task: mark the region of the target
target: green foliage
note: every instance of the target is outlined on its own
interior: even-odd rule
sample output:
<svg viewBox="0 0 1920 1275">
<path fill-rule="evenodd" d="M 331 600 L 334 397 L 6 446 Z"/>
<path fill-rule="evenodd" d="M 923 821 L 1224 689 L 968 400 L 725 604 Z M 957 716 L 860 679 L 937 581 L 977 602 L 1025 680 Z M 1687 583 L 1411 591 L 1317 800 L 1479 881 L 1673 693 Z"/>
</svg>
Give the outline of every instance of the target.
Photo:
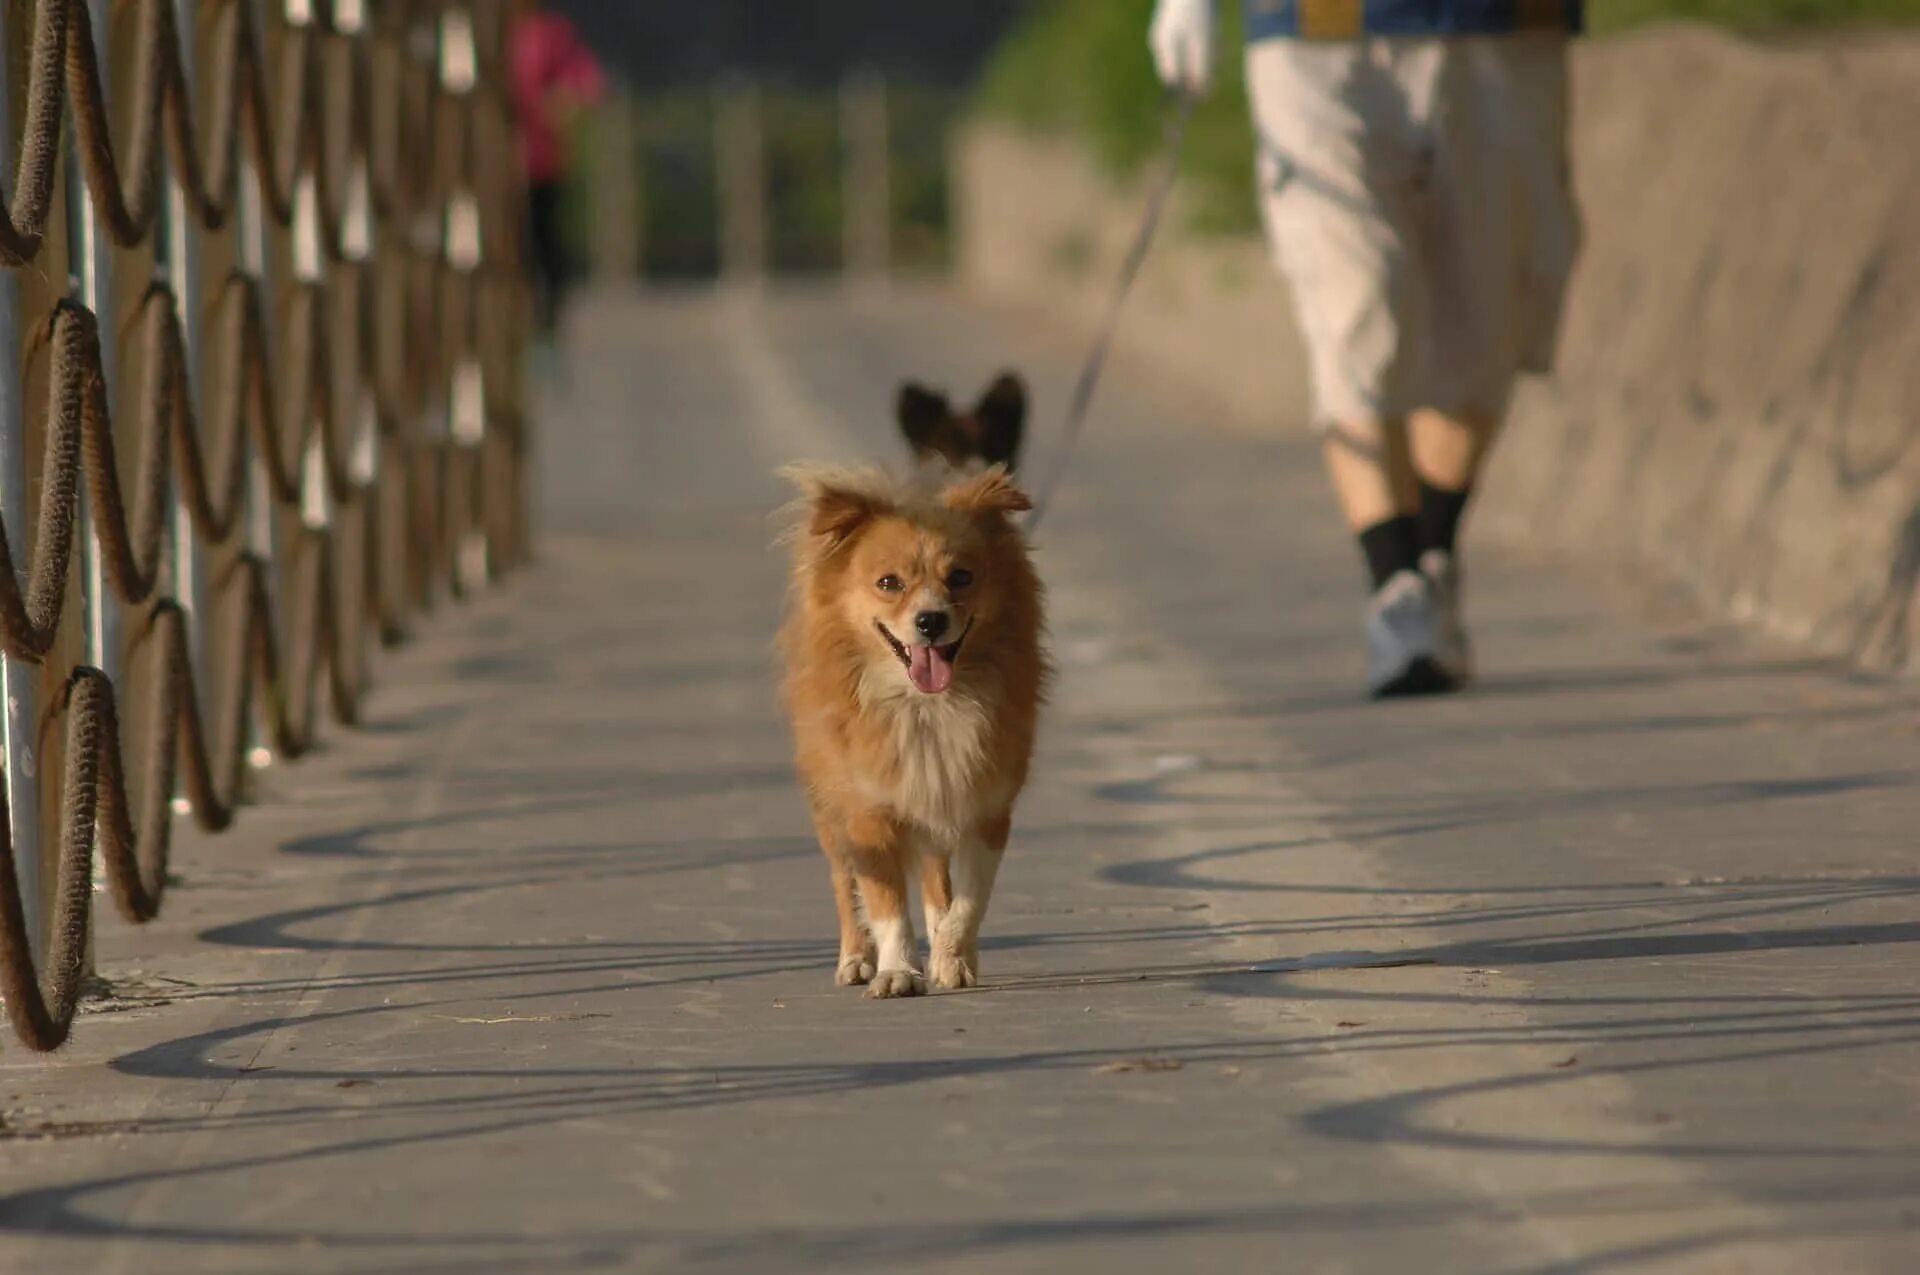
<svg viewBox="0 0 1920 1275">
<path fill-rule="evenodd" d="M 1153 0 L 1053 0 L 1036 6 L 992 58 L 976 96 L 978 109 L 1035 131 L 1070 133 L 1085 139 L 1099 165 L 1115 177 L 1129 176 L 1160 149 L 1167 112 L 1166 96 L 1153 70 L 1145 39 Z M 1257 217 L 1253 195 L 1253 150 L 1242 71 L 1239 6 L 1231 0 L 1222 6 L 1221 55 L 1211 96 L 1195 110 L 1183 156 L 1183 175 L 1197 201 L 1196 228 L 1213 233 L 1254 229 Z"/>
<path fill-rule="evenodd" d="M 641 173 L 643 270 L 654 278 L 702 278 L 717 273 L 719 262 L 717 228 L 719 213 L 714 155 L 715 111 L 711 94 L 682 92 L 649 94 L 640 99 L 636 111 L 638 164 Z"/>
<path fill-rule="evenodd" d="M 839 105 L 831 95 L 770 89 L 761 98 L 767 189 L 770 260 L 776 268 L 791 272 L 828 272 L 840 268 L 843 197 Z"/>
<path fill-rule="evenodd" d="M 911 274 L 941 273 L 949 266 L 951 257 L 950 226 L 951 131 L 962 105 L 951 90 L 903 82 L 889 85 L 888 96 L 893 222 L 892 266 L 896 272 Z"/>
</svg>

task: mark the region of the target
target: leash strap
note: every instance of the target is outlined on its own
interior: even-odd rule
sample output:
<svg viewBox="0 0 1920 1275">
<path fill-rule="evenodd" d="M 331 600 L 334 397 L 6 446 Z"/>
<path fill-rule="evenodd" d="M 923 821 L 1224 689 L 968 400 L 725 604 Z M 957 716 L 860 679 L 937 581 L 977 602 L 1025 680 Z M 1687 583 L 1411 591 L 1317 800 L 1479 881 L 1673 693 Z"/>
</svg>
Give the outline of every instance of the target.
<svg viewBox="0 0 1920 1275">
<path fill-rule="evenodd" d="M 1108 354 L 1126 298 L 1144 262 L 1178 175 L 1180 154 L 1196 98 L 1182 89 L 1177 93 L 1166 124 L 1163 165 L 1123 265 L 1097 337 L 1078 378 L 1064 422 L 1061 442 L 1053 461 L 1035 495 L 1034 507 L 1025 525 L 1029 534 L 1039 527 L 1070 464 Z"/>
</svg>

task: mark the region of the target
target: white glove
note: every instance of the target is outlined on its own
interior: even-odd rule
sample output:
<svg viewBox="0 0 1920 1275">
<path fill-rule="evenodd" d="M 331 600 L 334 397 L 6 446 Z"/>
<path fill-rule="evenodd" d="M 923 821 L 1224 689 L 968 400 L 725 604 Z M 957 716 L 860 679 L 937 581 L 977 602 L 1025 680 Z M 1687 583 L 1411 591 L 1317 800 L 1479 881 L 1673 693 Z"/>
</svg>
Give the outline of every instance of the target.
<svg viewBox="0 0 1920 1275">
<path fill-rule="evenodd" d="M 1148 42 L 1159 77 L 1169 89 L 1183 89 L 1198 98 L 1209 93 L 1214 55 L 1215 23 L 1214 0 L 1158 0 L 1148 33 Z"/>
</svg>

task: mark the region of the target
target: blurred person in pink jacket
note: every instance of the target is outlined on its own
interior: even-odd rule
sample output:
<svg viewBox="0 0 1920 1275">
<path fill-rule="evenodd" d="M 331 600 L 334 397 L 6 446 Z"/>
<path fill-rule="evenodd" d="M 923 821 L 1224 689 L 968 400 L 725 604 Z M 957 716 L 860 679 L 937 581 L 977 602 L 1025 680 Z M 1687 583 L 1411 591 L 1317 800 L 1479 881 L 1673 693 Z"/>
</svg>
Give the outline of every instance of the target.
<svg viewBox="0 0 1920 1275">
<path fill-rule="evenodd" d="M 543 340 L 553 339 L 570 271 L 561 226 L 562 193 L 570 159 L 566 134 L 575 114 L 604 95 L 606 84 L 603 70 L 567 18 L 533 0 L 523 0 L 515 6 L 508 34 L 509 85 L 518 120 L 520 157 L 528 188 L 527 226 L 530 266 L 534 274 L 537 332 Z"/>
</svg>

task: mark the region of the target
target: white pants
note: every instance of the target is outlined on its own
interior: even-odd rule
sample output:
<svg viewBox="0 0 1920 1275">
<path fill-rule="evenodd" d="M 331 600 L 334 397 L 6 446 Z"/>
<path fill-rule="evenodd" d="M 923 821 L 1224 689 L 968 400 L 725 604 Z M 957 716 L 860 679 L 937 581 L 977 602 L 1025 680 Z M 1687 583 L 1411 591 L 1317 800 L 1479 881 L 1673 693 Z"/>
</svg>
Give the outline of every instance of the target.
<svg viewBox="0 0 1920 1275">
<path fill-rule="evenodd" d="M 1453 38 L 1373 37 L 1350 41 L 1263 40 L 1248 46 L 1247 84 L 1258 141 L 1262 217 L 1277 261 L 1291 288 L 1308 348 L 1317 426 L 1372 425 L 1399 418 L 1417 407 L 1500 418 L 1519 373 L 1551 370 L 1566 282 L 1578 250 L 1580 227 L 1568 175 L 1566 38 L 1554 33 L 1509 36 Z"/>
</svg>

